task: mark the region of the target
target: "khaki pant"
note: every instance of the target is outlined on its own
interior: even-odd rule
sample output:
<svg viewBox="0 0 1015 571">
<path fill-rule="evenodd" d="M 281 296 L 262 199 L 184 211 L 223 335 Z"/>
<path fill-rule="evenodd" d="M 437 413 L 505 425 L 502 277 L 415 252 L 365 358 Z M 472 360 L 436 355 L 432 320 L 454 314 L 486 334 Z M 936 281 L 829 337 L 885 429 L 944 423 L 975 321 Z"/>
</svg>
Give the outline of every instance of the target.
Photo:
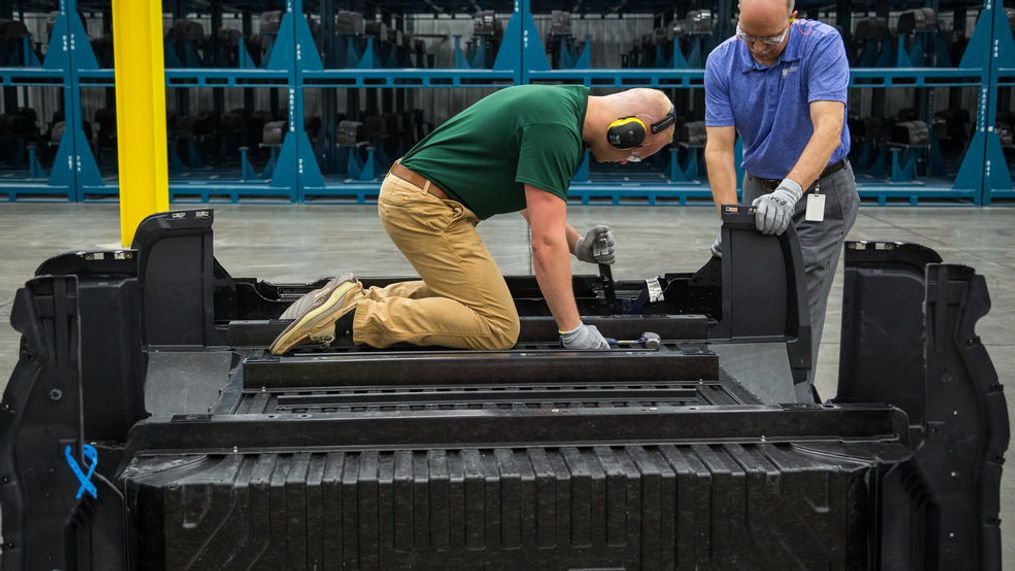
<svg viewBox="0 0 1015 571">
<path fill-rule="evenodd" d="M 516 308 L 503 276 L 475 229 L 479 221 L 473 212 L 455 200 L 443 200 L 389 173 L 382 184 L 378 201 L 379 216 L 387 233 L 421 276 L 422 281 L 396 283 L 384 288 L 371 287 L 357 304 L 353 328 L 353 342 L 381 348 L 400 342 L 468 349 L 502 350 L 512 348 L 517 341 L 520 324 Z"/>
</svg>

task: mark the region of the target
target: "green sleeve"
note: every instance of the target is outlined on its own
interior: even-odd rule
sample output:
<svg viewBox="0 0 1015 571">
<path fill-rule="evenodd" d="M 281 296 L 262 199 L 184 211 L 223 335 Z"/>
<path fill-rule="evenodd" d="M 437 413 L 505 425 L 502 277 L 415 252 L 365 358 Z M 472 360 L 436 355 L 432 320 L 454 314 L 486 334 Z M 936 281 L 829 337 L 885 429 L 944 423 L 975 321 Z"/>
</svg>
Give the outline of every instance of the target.
<svg viewBox="0 0 1015 571">
<path fill-rule="evenodd" d="M 519 147 L 519 156 L 515 179 L 518 183 L 531 185 L 558 196 L 565 200 L 569 186 L 579 162 L 581 151 L 581 142 L 573 130 L 563 125 L 550 123 L 539 123 L 521 128 Z"/>
</svg>

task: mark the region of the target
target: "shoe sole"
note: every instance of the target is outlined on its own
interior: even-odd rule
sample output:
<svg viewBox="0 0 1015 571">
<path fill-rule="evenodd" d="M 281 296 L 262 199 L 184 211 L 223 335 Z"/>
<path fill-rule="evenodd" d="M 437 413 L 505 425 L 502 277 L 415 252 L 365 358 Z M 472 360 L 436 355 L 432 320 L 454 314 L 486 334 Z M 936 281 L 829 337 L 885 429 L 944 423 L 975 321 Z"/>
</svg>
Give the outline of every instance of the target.
<svg viewBox="0 0 1015 571">
<path fill-rule="evenodd" d="M 300 320 L 294 321 L 277 337 L 270 350 L 273 355 L 282 355 L 286 353 L 293 347 L 314 333 L 325 327 L 333 324 L 339 317 L 331 319 L 333 315 L 332 310 L 344 300 L 346 295 L 361 287 L 354 281 L 348 281 L 340 284 L 327 296 L 303 316 Z"/>
</svg>

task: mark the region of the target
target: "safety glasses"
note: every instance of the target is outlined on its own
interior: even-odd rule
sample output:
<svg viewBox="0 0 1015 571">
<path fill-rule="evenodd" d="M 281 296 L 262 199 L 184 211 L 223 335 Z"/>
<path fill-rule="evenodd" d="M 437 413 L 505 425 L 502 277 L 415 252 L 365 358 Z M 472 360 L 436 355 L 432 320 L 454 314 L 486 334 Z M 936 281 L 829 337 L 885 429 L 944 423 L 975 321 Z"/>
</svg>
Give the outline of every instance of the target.
<svg viewBox="0 0 1015 571">
<path fill-rule="evenodd" d="M 782 33 L 772 36 L 758 36 L 746 34 L 741 28 L 739 22 L 736 27 L 736 36 L 747 43 L 751 44 L 759 41 L 767 45 L 774 46 L 778 46 L 784 41 L 788 34 L 792 25 L 792 20 Z"/>
</svg>

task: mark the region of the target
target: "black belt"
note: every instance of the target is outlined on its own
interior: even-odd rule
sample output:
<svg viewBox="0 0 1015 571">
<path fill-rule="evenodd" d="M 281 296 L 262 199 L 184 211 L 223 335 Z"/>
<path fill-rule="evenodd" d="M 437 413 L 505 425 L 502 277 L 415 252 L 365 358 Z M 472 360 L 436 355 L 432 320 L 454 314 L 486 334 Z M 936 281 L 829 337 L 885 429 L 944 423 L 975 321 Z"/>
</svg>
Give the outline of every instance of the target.
<svg viewBox="0 0 1015 571">
<path fill-rule="evenodd" d="M 843 159 L 826 167 L 822 172 L 818 178 L 819 181 L 839 171 L 846 167 L 848 163 L 846 159 Z M 765 179 L 751 174 L 751 176 L 761 183 L 762 186 L 766 188 L 766 190 L 774 190 L 783 181 L 780 179 Z"/>
</svg>

